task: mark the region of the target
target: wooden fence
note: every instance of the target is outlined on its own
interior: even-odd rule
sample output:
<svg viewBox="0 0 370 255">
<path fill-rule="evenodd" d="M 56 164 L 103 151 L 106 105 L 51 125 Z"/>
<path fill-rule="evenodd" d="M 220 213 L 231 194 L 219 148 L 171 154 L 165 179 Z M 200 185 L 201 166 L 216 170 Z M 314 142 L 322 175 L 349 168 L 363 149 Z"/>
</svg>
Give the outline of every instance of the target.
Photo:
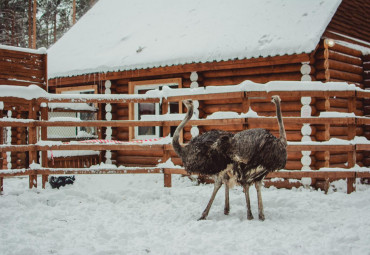
<svg viewBox="0 0 370 255">
<path fill-rule="evenodd" d="M 46 49 L 35 50 L 18 48 L 14 47 L 1 45 L 0 48 L 0 85 L 7 85 L 28 86 L 32 84 L 38 85 L 40 87 L 47 90 L 47 58 Z"/>
<path fill-rule="evenodd" d="M 0 152 L 2 156 L 7 152 L 26 152 L 28 156 L 28 167 L 20 169 L 14 169 L 0 170 L 0 181 L 2 190 L 4 177 L 24 175 L 29 175 L 29 188 L 37 187 L 37 175 L 43 175 L 43 188 L 49 174 L 115 174 L 138 173 L 159 173 L 164 174 L 164 183 L 166 187 L 171 187 L 171 174 L 187 174 L 182 168 L 172 168 L 155 166 L 151 167 L 111 167 L 103 169 L 94 167 L 86 168 L 52 168 L 48 165 L 47 151 L 66 150 L 127 151 L 136 151 L 161 152 L 161 162 L 166 162 L 170 157 L 174 159 L 176 156 L 170 144 L 134 144 L 130 143 L 116 144 L 94 144 L 72 143 L 66 144 L 54 142 L 45 143 L 37 140 L 38 134 L 42 141 L 47 141 L 47 127 L 58 127 L 78 126 L 103 128 L 112 127 L 159 126 L 163 128 L 163 136 L 167 136 L 170 132 L 170 127 L 179 125 L 180 120 L 163 120 L 151 121 L 123 120 L 67 121 L 47 121 L 48 111 L 47 103 L 95 103 L 102 109 L 103 104 L 152 102 L 161 104 L 165 110 L 170 102 L 178 102 L 185 99 L 202 100 L 221 100 L 238 98 L 242 100 L 242 112 L 248 112 L 252 100 L 256 98 L 263 98 L 267 100 L 277 93 L 281 98 L 302 97 L 319 98 L 324 100 L 324 107 L 329 108 L 331 99 L 338 97 L 347 99 L 349 112 L 355 112 L 357 100 L 370 97 L 370 92 L 363 90 L 331 90 L 318 91 L 307 90 L 283 91 L 244 91 L 209 93 L 181 93 L 164 97 L 150 97 L 135 95 L 82 95 L 78 97 L 70 95 L 43 97 L 27 100 L 23 98 L 7 97 L 0 97 L 0 102 L 4 103 L 4 110 L 11 109 L 16 105 L 24 105 L 31 110 L 25 119 L 0 118 L 0 127 L 26 128 L 28 132 L 27 141 L 25 145 L 0 144 Z M 347 179 L 347 193 L 354 191 L 354 183 L 356 178 L 370 178 L 370 173 L 368 169 L 356 170 L 357 157 L 364 151 L 370 150 L 370 143 L 354 140 L 357 127 L 370 124 L 370 117 L 352 116 L 326 117 L 284 117 L 283 120 L 286 127 L 292 124 L 297 125 L 319 125 L 323 127 L 323 136 L 326 141 L 306 142 L 288 142 L 288 165 L 289 163 L 289 155 L 301 153 L 301 161 L 308 160 L 310 167 L 311 161 L 311 152 L 323 152 L 319 155 L 323 160 L 323 167 L 328 167 L 324 170 L 307 170 L 291 166 L 290 169 L 299 171 L 280 171 L 268 175 L 266 184 L 285 187 L 290 185 L 288 179 L 300 179 L 308 177 L 314 182 L 322 183 L 323 188 L 327 190 L 330 181 L 340 179 Z M 195 119 L 188 122 L 188 127 L 197 126 L 223 129 L 231 125 L 240 125 L 245 129 L 258 126 L 277 126 L 276 117 L 262 117 L 248 117 L 213 119 Z M 340 125 L 347 129 L 347 139 L 334 143 L 329 141 L 331 137 L 330 130 L 330 125 Z M 331 155 L 339 151 L 345 154 L 348 170 L 331 169 Z M 280 178 L 280 180 L 274 182 L 275 178 Z M 38 165 L 31 164 L 39 162 Z M 0 164 L 1 167 L 7 164 Z"/>
</svg>

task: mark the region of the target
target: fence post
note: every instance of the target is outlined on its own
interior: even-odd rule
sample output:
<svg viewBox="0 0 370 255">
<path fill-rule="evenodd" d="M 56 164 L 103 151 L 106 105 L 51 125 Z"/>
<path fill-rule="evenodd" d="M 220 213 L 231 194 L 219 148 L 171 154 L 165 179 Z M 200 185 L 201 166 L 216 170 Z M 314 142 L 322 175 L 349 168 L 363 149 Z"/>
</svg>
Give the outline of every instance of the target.
<svg viewBox="0 0 370 255">
<path fill-rule="evenodd" d="M 37 135 L 36 128 L 35 126 L 31 126 L 29 127 L 28 140 L 28 144 L 35 144 L 37 141 Z M 29 110 L 28 119 L 31 119 L 36 120 L 37 116 L 36 102 L 37 101 L 33 100 L 29 103 Z M 33 187 L 37 188 L 37 175 L 35 174 L 30 174 L 29 177 L 29 188 L 32 189 Z M 33 151 L 29 151 L 29 165 L 30 165 L 37 162 L 37 151 L 31 150 Z"/>
<path fill-rule="evenodd" d="M 172 178 L 171 173 L 166 173 L 168 172 L 164 171 L 164 187 L 172 187 Z M 170 157 L 170 146 L 172 145 L 164 145 L 163 148 L 163 155 L 162 162 L 166 162 Z"/>
<path fill-rule="evenodd" d="M 330 140 L 330 124 L 325 124 L 325 130 L 324 137 L 326 141 Z M 326 151 L 324 152 L 325 158 L 325 167 L 330 167 L 330 151 Z M 325 111 L 330 111 L 330 101 L 328 96 L 326 96 L 325 99 Z"/>
<path fill-rule="evenodd" d="M 41 112 L 41 120 L 48 120 L 48 106 L 45 102 L 45 104 L 42 104 L 40 108 Z M 48 166 L 48 158 L 47 151 L 42 151 L 42 167 L 47 168 Z M 45 141 L 46 139 L 47 141 L 47 127 L 41 127 L 41 140 Z M 47 174 L 43 174 L 42 177 L 42 188 L 45 189 L 46 182 L 48 181 L 48 176 Z"/>
<path fill-rule="evenodd" d="M 347 194 L 349 194 L 355 191 L 356 190 L 355 186 L 355 182 L 356 178 L 347 178 Z"/>
</svg>

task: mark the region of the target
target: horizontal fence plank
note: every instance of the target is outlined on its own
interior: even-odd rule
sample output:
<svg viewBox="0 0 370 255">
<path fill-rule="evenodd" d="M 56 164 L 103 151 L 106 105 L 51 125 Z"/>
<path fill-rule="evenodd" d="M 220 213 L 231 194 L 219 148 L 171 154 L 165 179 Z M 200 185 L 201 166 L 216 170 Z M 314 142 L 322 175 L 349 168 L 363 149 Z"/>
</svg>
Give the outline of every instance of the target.
<svg viewBox="0 0 370 255">
<path fill-rule="evenodd" d="M 163 173 L 163 168 L 153 167 L 144 168 L 140 167 L 134 167 L 130 168 L 124 168 L 120 169 L 110 168 L 88 168 L 90 169 L 82 168 L 51 168 L 33 169 L 11 170 L 0 170 L 0 177 L 20 176 L 31 175 L 66 175 L 89 174 L 148 174 L 152 173 L 154 174 Z"/>
<path fill-rule="evenodd" d="M 0 177 L 35 175 L 66 175 L 89 174 L 160 174 L 158 173 L 167 174 L 174 174 L 189 175 L 184 168 L 172 168 L 150 167 L 123 167 L 121 168 L 72 168 L 50 168 L 30 169 L 0 170 Z M 370 171 L 324 171 L 320 170 L 310 171 L 282 171 L 270 172 L 266 177 L 266 179 L 277 178 L 291 179 L 314 178 L 326 179 L 327 178 L 339 179 L 350 178 L 370 178 Z"/>
<path fill-rule="evenodd" d="M 356 172 L 354 171 L 323 171 L 317 170 L 315 171 L 279 171 L 270 173 L 265 177 L 268 178 L 280 178 L 295 179 L 299 179 L 307 177 L 314 178 L 355 178 L 356 176 Z"/>
<path fill-rule="evenodd" d="M 89 143 L 83 144 L 71 144 L 49 145 L 0 145 L 0 152 L 4 152 L 9 151 L 11 152 L 38 151 L 65 150 L 94 150 L 98 151 L 103 150 L 142 150 L 144 149 L 148 151 L 152 150 L 155 151 L 164 149 L 164 145 L 158 144 L 117 144 L 93 144 Z"/>
<path fill-rule="evenodd" d="M 15 119 L 11 120 L 4 118 L 0 120 L 0 127 L 49 127 L 68 126 L 79 127 L 83 126 L 90 127 L 113 127 L 154 126 L 178 126 L 182 120 L 145 121 L 146 120 L 119 120 L 107 121 L 103 120 L 93 121 L 70 121 L 66 120 L 54 121 L 18 120 Z M 307 118 L 297 117 L 283 117 L 283 122 L 293 124 L 333 124 L 340 125 L 345 124 L 349 125 L 357 123 L 366 124 L 370 124 L 370 118 L 344 117 L 311 117 Z M 198 125 L 198 126 L 219 125 L 244 124 L 266 124 L 277 123 L 276 117 L 253 117 L 249 118 L 203 119 L 194 120 L 196 119 L 190 120 L 187 124 L 187 126 Z"/>
<path fill-rule="evenodd" d="M 20 151 L 18 152 L 31 151 L 39 151 L 62 150 L 145 150 L 149 151 L 168 150 L 173 150 L 171 144 L 133 144 L 128 142 L 125 144 L 107 144 L 85 143 L 60 144 L 40 145 L 0 145 L 0 152 L 4 152 L 9 151 L 13 152 Z M 340 151 L 346 152 L 355 150 L 370 150 L 370 144 L 359 144 L 355 145 L 347 144 L 327 144 L 323 141 L 321 145 L 319 141 L 314 144 L 295 144 L 287 146 L 287 151 L 335 151 L 333 152 Z"/>
</svg>

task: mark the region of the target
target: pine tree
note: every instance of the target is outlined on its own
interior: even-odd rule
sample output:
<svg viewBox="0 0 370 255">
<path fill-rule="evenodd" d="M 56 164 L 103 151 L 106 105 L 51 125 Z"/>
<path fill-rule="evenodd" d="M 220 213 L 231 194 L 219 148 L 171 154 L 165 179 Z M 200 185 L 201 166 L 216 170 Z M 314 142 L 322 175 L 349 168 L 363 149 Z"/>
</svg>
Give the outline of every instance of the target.
<svg viewBox="0 0 370 255">
<path fill-rule="evenodd" d="M 86 13 L 97 0 L 37 0 L 36 31 L 36 47 L 48 47 L 59 39 L 73 24 L 73 2 L 75 1 L 76 8 L 75 13 L 76 21 Z M 33 4 L 34 0 L 30 0 L 26 1 L 22 0 L 0 0 L 0 44 L 24 47 L 32 47 L 33 39 Z"/>
</svg>

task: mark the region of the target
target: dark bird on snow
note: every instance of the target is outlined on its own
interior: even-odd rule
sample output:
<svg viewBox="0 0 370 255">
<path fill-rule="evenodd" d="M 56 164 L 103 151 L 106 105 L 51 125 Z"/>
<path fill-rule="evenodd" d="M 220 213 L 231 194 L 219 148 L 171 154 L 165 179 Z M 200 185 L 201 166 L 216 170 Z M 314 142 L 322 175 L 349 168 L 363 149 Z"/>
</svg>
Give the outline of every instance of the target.
<svg viewBox="0 0 370 255">
<path fill-rule="evenodd" d="M 276 107 L 276 112 L 279 128 L 280 137 L 278 138 L 271 134 L 268 130 L 260 128 L 245 130 L 235 134 L 231 141 L 230 157 L 232 158 L 233 164 L 233 173 L 237 183 L 243 186 L 245 194 L 247 206 L 247 219 L 253 219 L 250 203 L 249 190 L 250 185 L 254 184 L 257 191 L 259 219 L 261 220 L 265 220 L 261 192 L 262 179 L 269 173 L 284 168 L 287 160 L 287 153 L 286 149 L 287 145 L 286 133 L 283 124 L 280 104 L 281 100 L 279 96 L 272 96 L 272 101 Z"/>
<path fill-rule="evenodd" d="M 185 100 L 184 103 L 188 110 L 184 119 L 177 128 L 174 134 L 172 144 L 175 151 L 182 160 L 185 170 L 190 174 L 198 174 L 210 176 L 214 177 L 214 190 L 207 206 L 200 219 L 205 219 L 207 216 L 211 207 L 216 194 L 224 182 L 225 184 L 225 206 L 224 213 L 229 214 L 229 201 L 228 188 L 229 172 L 231 175 L 232 169 L 232 161 L 227 152 L 229 149 L 231 139 L 233 135 L 232 133 L 220 130 L 213 130 L 204 133 L 191 139 L 189 143 L 184 146 L 180 145 L 179 140 L 180 132 L 193 115 L 193 102 L 190 100 Z"/>
</svg>

